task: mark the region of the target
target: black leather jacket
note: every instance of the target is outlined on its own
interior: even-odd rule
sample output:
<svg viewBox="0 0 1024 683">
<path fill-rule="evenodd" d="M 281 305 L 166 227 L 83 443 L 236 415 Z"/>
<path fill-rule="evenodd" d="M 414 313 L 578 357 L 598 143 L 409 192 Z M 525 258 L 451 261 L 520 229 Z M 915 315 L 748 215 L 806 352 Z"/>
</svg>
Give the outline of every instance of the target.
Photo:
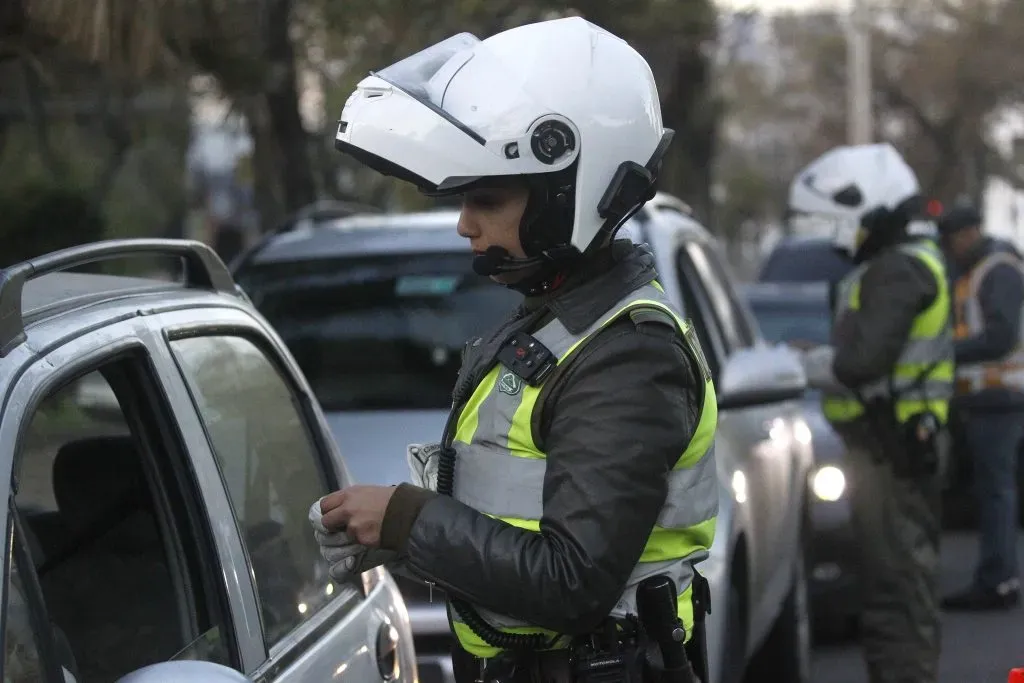
<svg viewBox="0 0 1024 683">
<path fill-rule="evenodd" d="M 699 421 L 703 391 L 699 373 L 673 330 L 662 322 L 634 322 L 628 316 L 599 332 L 567 366 L 563 365 L 545 382 L 534 424 L 548 461 L 543 492 L 544 513 L 539 534 L 522 530 L 485 515 L 454 499 L 404 484 L 396 490 L 382 526 L 382 548 L 397 551 L 406 569 L 455 596 L 497 612 L 566 634 L 591 632 L 613 609 L 659 515 L 667 493 L 666 475 L 687 446 Z M 536 330 L 554 315 L 574 334 L 583 330 L 622 297 L 656 277 L 653 255 L 645 248 L 621 240 L 551 295 L 525 302 L 503 326 L 467 354 L 462 373 L 478 379 L 494 365 L 490 358 L 510 330 Z"/>
</svg>

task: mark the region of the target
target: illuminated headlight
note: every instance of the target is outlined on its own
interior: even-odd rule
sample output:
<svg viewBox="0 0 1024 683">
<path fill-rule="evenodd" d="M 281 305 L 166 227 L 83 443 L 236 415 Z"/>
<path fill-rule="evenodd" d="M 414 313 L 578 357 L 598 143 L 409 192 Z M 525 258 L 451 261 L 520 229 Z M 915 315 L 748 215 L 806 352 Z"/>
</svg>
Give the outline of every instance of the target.
<svg viewBox="0 0 1024 683">
<path fill-rule="evenodd" d="M 794 438 L 800 443 L 805 445 L 811 443 L 813 436 L 809 426 L 802 420 L 798 420 L 794 426 Z"/>
<path fill-rule="evenodd" d="M 814 473 L 811 480 L 811 490 L 820 501 L 833 502 L 839 500 L 845 492 L 846 483 L 844 474 L 840 468 L 831 465 L 827 465 L 817 469 Z"/>
<path fill-rule="evenodd" d="M 738 470 L 733 473 L 731 484 L 736 502 L 742 504 L 746 502 L 748 496 L 747 481 L 743 472 Z"/>
</svg>

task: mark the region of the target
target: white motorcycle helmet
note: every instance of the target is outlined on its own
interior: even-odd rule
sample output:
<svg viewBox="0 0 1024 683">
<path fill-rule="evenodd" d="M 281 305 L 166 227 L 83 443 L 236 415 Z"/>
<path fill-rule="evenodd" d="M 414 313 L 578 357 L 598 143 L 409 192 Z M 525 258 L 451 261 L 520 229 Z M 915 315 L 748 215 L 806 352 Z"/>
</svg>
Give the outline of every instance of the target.
<svg viewBox="0 0 1024 683">
<path fill-rule="evenodd" d="M 799 232 L 830 236 L 836 248 L 857 262 L 863 260 L 878 247 L 907 233 L 907 229 L 920 210 L 920 189 L 917 177 L 904 159 L 890 143 L 836 147 L 814 160 L 797 174 L 790 186 L 788 204 L 790 225 Z"/>
<path fill-rule="evenodd" d="M 364 78 L 347 100 L 339 121 L 335 147 L 383 174 L 414 183 L 428 195 L 460 194 L 474 185 L 525 175 L 531 194 L 519 233 L 528 258 L 517 260 L 501 249 L 476 258 L 474 269 L 485 276 L 571 260 L 606 243 L 621 224 L 652 196 L 659 163 L 673 135 L 663 125 L 657 88 L 649 65 L 627 42 L 581 18 L 573 17 L 519 26 L 481 41 L 467 32 L 455 35 Z"/>
</svg>

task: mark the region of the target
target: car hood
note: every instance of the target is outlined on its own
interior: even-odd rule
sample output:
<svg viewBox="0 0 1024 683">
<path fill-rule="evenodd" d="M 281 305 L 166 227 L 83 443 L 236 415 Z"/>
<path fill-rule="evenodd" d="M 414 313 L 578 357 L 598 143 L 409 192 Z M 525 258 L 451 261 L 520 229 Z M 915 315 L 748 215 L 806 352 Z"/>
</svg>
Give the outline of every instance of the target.
<svg viewBox="0 0 1024 683">
<path fill-rule="evenodd" d="M 446 410 L 434 411 L 381 411 L 326 412 L 326 419 L 354 482 L 361 484 L 393 485 L 410 480 L 406 454 L 407 446 L 413 443 L 439 443 L 448 414 Z"/>
</svg>

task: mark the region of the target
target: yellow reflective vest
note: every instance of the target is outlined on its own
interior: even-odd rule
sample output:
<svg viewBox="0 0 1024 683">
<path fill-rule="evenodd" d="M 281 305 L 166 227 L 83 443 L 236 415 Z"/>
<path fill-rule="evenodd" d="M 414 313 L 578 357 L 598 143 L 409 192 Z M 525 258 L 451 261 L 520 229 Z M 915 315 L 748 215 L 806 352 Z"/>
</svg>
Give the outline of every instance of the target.
<svg viewBox="0 0 1024 683">
<path fill-rule="evenodd" d="M 571 334 L 556 318 L 532 334 L 562 364 L 607 325 L 636 309 L 657 309 L 671 316 L 704 377 L 703 409 L 694 436 L 669 475 L 668 493 L 658 520 L 611 616 L 621 617 L 636 613 L 635 588 L 643 578 L 656 574 L 668 574 L 679 588 L 678 611 L 689 636 L 694 619 L 691 597 L 694 564 L 706 558 L 713 541 L 718 508 L 718 483 L 712 454 L 717 420 L 717 405 L 710 372 L 691 325 L 677 314 L 657 282 L 642 287 L 623 298 L 580 334 Z M 540 407 L 538 399 L 543 385 L 531 387 L 499 363 L 495 365 L 477 386 L 458 417 L 453 445 L 457 455 L 453 496 L 465 504 L 517 527 L 539 533 L 543 507 L 543 485 L 546 467 L 545 455 L 535 443 L 531 417 Z M 455 634 L 463 648 L 479 658 L 493 657 L 500 651 L 486 643 L 466 624 L 457 609 L 448 606 Z M 553 632 L 474 605 L 480 616 L 498 630 L 510 633 L 542 633 L 556 640 Z"/>
<path fill-rule="evenodd" d="M 890 376 L 858 388 L 863 400 L 893 395 L 897 422 L 904 423 L 917 414 L 930 411 L 943 423 L 947 422 L 954 377 L 954 361 L 950 311 L 950 296 L 943 257 L 934 244 L 923 241 L 901 245 L 897 248 L 923 262 L 936 279 L 938 293 L 931 305 L 916 317 L 907 340 Z M 826 393 L 823 398 L 823 413 L 832 424 L 846 423 L 861 418 L 865 408 L 858 399 L 849 394 L 842 395 Z M 834 320 L 838 323 L 843 316 L 860 308 L 860 282 L 870 263 L 858 267 L 839 283 Z M 833 341 L 841 345 L 841 338 Z"/>
<path fill-rule="evenodd" d="M 979 291 L 985 278 L 996 265 L 1008 264 L 1020 271 L 1024 265 L 1015 254 L 998 251 L 987 256 L 956 281 L 954 289 L 954 339 L 963 339 L 980 335 L 984 330 L 984 319 L 979 298 Z M 956 372 L 956 394 L 969 395 L 989 389 L 1009 389 L 1024 393 L 1024 328 L 1018 334 L 1017 344 L 1009 354 L 998 360 L 958 365 Z"/>
</svg>

